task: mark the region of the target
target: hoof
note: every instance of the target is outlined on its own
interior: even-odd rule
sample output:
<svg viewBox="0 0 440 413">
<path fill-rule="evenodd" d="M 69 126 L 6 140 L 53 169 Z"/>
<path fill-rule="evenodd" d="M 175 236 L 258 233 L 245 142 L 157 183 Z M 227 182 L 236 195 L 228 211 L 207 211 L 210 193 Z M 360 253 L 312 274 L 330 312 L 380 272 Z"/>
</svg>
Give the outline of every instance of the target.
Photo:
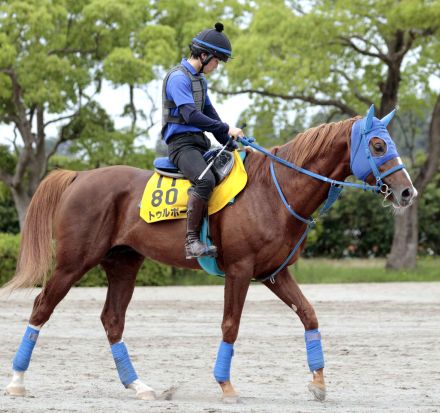
<svg viewBox="0 0 440 413">
<path fill-rule="evenodd" d="M 6 394 L 12 396 L 17 396 L 21 397 L 25 396 L 26 392 L 24 385 L 16 383 L 11 383 L 6 387 L 5 392 Z"/>
<path fill-rule="evenodd" d="M 223 393 L 221 399 L 221 401 L 225 404 L 239 404 L 242 402 L 239 396 L 239 395 L 234 389 L 230 381 L 228 380 L 223 382 L 219 382 L 219 384 L 221 388 Z"/>
<path fill-rule="evenodd" d="M 142 400 L 156 400 L 156 395 L 153 389 L 150 387 L 146 385 L 138 379 L 135 380 L 135 381 L 128 385 L 127 384 L 127 388 L 134 390 L 136 393 L 136 398 Z"/>
<path fill-rule="evenodd" d="M 172 400 L 174 396 L 178 389 L 178 387 L 176 386 L 171 386 L 170 388 L 162 392 L 162 394 L 157 398 L 160 400 L 164 400 L 168 401 Z"/>
<path fill-rule="evenodd" d="M 315 399 L 316 400 L 321 402 L 325 400 L 326 396 L 326 392 L 325 387 L 312 383 L 311 382 L 308 386 L 309 391 L 312 393 Z"/>
<path fill-rule="evenodd" d="M 222 396 L 221 401 L 225 404 L 241 404 L 242 402 L 241 398 L 237 395 L 233 396 Z"/>
<path fill-rule="evenodd" d="M 137 393 L 136 394 L 136 398 L 142 400 L 150 400 L 148 401 L 156 400 L 156 395 L 154 391 L 142 391 Z"/>
</svg>

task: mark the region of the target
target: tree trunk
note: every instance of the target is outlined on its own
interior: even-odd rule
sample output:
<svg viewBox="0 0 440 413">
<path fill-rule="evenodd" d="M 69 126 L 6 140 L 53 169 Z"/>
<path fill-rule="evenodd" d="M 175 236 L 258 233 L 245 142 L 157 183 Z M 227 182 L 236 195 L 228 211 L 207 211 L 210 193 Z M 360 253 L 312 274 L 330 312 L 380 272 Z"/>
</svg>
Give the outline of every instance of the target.
<svg viewBox="0 0 440 413">
<path fill-rule="evenodd" d="M 391 269 L 412 268 L 416 267 L 416 262 L 418 239 L 418 200 L 422 195 L 427 185 L 431 181 L 438 170 L 440 161 L 440 95 L 438 95 L 434 108 L 431 120 L 429 132 L 429 138 L 427 150 L 428 156 L 413 184 L 419 192 L 418 197 L 415 201 L 412 206 L 407 209 L 403 215 L 396 215 L 395 220 L 395 225 L 394 236 L 391 251 L 388 257 L 386 267 Z"/>
<path fill-rule="evenodd" d="M 394 221 L 394 233 L 392 247 L 386 263 L 386 268 L 391 269 L 398 269 L 405 268 L 412 269 L 416 267 L 416 261 L 418 242 L 418 199 L 401 215 L 396 215 Z"/>
<path fill-rule="evenodd" d="M 23 227 L 27 209 L 31 199 L 25 190 L 19 189 L 17 189 L 13 187 L 9 187 L 11 191 L 15 206 L 18 214 L 20 227 L 22 229 Z"/>
</svg>

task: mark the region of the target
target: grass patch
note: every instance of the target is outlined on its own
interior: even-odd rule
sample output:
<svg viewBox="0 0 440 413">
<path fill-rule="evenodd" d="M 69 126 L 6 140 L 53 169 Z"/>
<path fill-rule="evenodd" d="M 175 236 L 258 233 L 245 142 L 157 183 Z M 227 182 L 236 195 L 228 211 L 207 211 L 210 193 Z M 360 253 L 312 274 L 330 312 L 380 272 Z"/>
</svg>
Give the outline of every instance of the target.
<svg viewBox="0 0 440 413">
<path fill-rule="evenodd" d="M 180 270 L 183 272 L 179 276 L 175 278 L 175 285 L 191 286 L 198 285 L 224 285 L 224 279 L 223 277 L 211 275 L 201 270 L 194 271 L 190 271 Z"/>
<path fill-rule="evenodd" d="M 294 265 L 289 268 L 291 272 L 295 277 L 299 283 L 342 283 L 375 282 L 430 281 L 440 281 L 440 257 L 424 257 L 418 259 L 416 270 L 404 270 L 394 271 L 385 269 L 385 259 L 344 259 L 340 260 L 320 259 L 301 259 Z"/>
<path fill-rule="evenodd" d="M 440 281 L 440 257 L 424 257 L 418 259 L 417 268 L 411 271 L 393 271 L 385 269 L 385 259 L 318 259 L 301 259 L 294 265 L 290 267 L 290 272 L 295 275 L 296 280 L 301 284 L 338 283 L 381 282 L 389 282 L 420 281 L 418 282 Z M 189 271 L 181 270 L 175 280 L 174 285 L 224 285 L 224 279 L 220 277 L 209 275 L 203 271 Z"/>
</svg>

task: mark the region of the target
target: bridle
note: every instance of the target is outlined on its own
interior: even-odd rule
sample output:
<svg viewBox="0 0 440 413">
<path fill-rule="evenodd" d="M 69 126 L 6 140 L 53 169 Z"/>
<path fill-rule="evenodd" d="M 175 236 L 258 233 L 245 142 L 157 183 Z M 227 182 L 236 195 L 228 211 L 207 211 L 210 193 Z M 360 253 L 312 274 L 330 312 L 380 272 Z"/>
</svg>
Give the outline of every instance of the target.
<svg viewBox="0 0 440 413">
<path fill-rule="evenodd" d="M 273 272 L 269 275 L 258 277 L 257 280 L 263 282 L 270 280 L 272 284 L 275 283 L 275 277 L 281 270 L 285 268 L 305 239 L 309 231 L 316 225 L 317 219 L 329 209 L 339 197 L 340 194 L 344 187 L 356 188 L 383 194 L 386 199 L 393 193 L 389 186 L 382 180 L 386 177 L 406 167 L 401 163 L 381 173 L 375 160 L 370 151 L 369 144 L 368 133 L 371 132 L 374 110 L 373 105 L 370 109 L 366 118 L 356 121 L 361 122 L 360 126 L 360 137 L 358 145 L 354 152 L 356 154 L 354 161 L 351 156 L 350 164 L 353 171 L 353 163 L 356 159 L 358 151 L 363 147 L 365 156 L 370 168 L 368 175 L 373 172 L 376 181 L 376 185 L 370 185 L 365 181 L 366 177 L 365 175 L 363 184 L 335 180 L 313 172 L 298 166 L 279 157 L 256 144 L 254 138 L 237 138 L 242 145 L 251 147 L 267 156 L 271 159 L 270 164 L 270 170 L 272 179 L 283 204 L 290 214 L 307 226 L 301 237 L 282 264 Z M 330 188 L 327 197 L 316 218 L 311 217 L 305 218 L 300 215 L 292 209 L 283 193 L 275 172 L 274 161 L 289 168 L 311 177 L 330 184 Z M 387 125 L 392 116 L 383 124 Z M 394 157 L 399 157 L 396 150 Z"/>
</svg>

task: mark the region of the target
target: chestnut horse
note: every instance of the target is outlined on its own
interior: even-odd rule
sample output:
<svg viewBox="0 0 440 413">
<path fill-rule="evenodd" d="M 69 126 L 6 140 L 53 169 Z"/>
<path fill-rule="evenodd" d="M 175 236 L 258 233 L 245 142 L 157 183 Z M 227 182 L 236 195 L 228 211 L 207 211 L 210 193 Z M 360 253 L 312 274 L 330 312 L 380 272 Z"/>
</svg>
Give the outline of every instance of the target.
<svg viewBox="0 0 440 413">
<path fill-rule="evenodd" d="M 147 224 L 139 216 L 139 205 L 146 183 L 153 172 L 125 166 L 113 166 L 89 171 L 78 172 L 63 170 L 54 171 L 41 183 L 30 204 L 22 234 L 21 246 L 16 275 L 6 288 L 10 290 L 42 284 L 43 288 L 35 300 L 28 327 L 13 362 L 13 378 L 6 390 L 11 395 L 25 395 L 24 376 L 41 327 L 47 322 L 58 303 L 65 297 L 71 287 L 88 271 L 98 265 L 102 266 L 108 278 L 108 291 L 101 317 L 122 383 L 135 391 L 139 399 L 154 399 L 155 391 L 138 379 L 122 339 L 126 310 L 133 293 L 137 273 L 145 257 L 173 266 L 198 269 L 197 260 L 185 260 L 184 247 L 186 224 L 184 219 Z M 239 400 L 229 378 L 233 346 L 237 338 L 242 310 L 251 280 L 264 276 L 278 268 L 301 238 L 307 225 L 290 214 L 283 203 L 271 177 L 269 156 L 249 150 L 244 164 L 248 175 L 248 184 L 233 204 L 210 217 L 210 229 L 213 242 L 218 248 L 218 266 L 225 272 L 224 307 L 221 342 L 214 374 L 221 387 L 224 400 Z M 342 181 L 350 175 L 353 161 L 350 152 L 352 129 L 360 117 L 335 123 L 324 124 L 301 133 L 292 141 L 270 151 L 278 157 L 334 180 Z M 304 326 L 309 366 L 313 376 L 309 388 L 318 400 L 325 399 L 324 366 L 317 315 L 286 267 L 280 270 L 274 282 L 262 281 L 269 289 L 295 312 Z M 278 182 L 291 208 L 304 218 L 310 216 L 326 198 L 331 185 L 279 164 L 275 165 Z M 396 208 L 408 206 L 417 193 L 397 155 L 377 165 L 380 174 L 394 169 L 383 181 L 387 188 L 386 195 Z M 373 132 L 366 147 L 377 160 L 384 155 L 392 142 Z M 300 245 L 289 261 L 289 266 L 298 259 L 305 242 Z M 369 172 L 366 182 L 374 185 L 375 177 Z M 386 121 L 374 118 L 386 132 Z"/>
</svg>

